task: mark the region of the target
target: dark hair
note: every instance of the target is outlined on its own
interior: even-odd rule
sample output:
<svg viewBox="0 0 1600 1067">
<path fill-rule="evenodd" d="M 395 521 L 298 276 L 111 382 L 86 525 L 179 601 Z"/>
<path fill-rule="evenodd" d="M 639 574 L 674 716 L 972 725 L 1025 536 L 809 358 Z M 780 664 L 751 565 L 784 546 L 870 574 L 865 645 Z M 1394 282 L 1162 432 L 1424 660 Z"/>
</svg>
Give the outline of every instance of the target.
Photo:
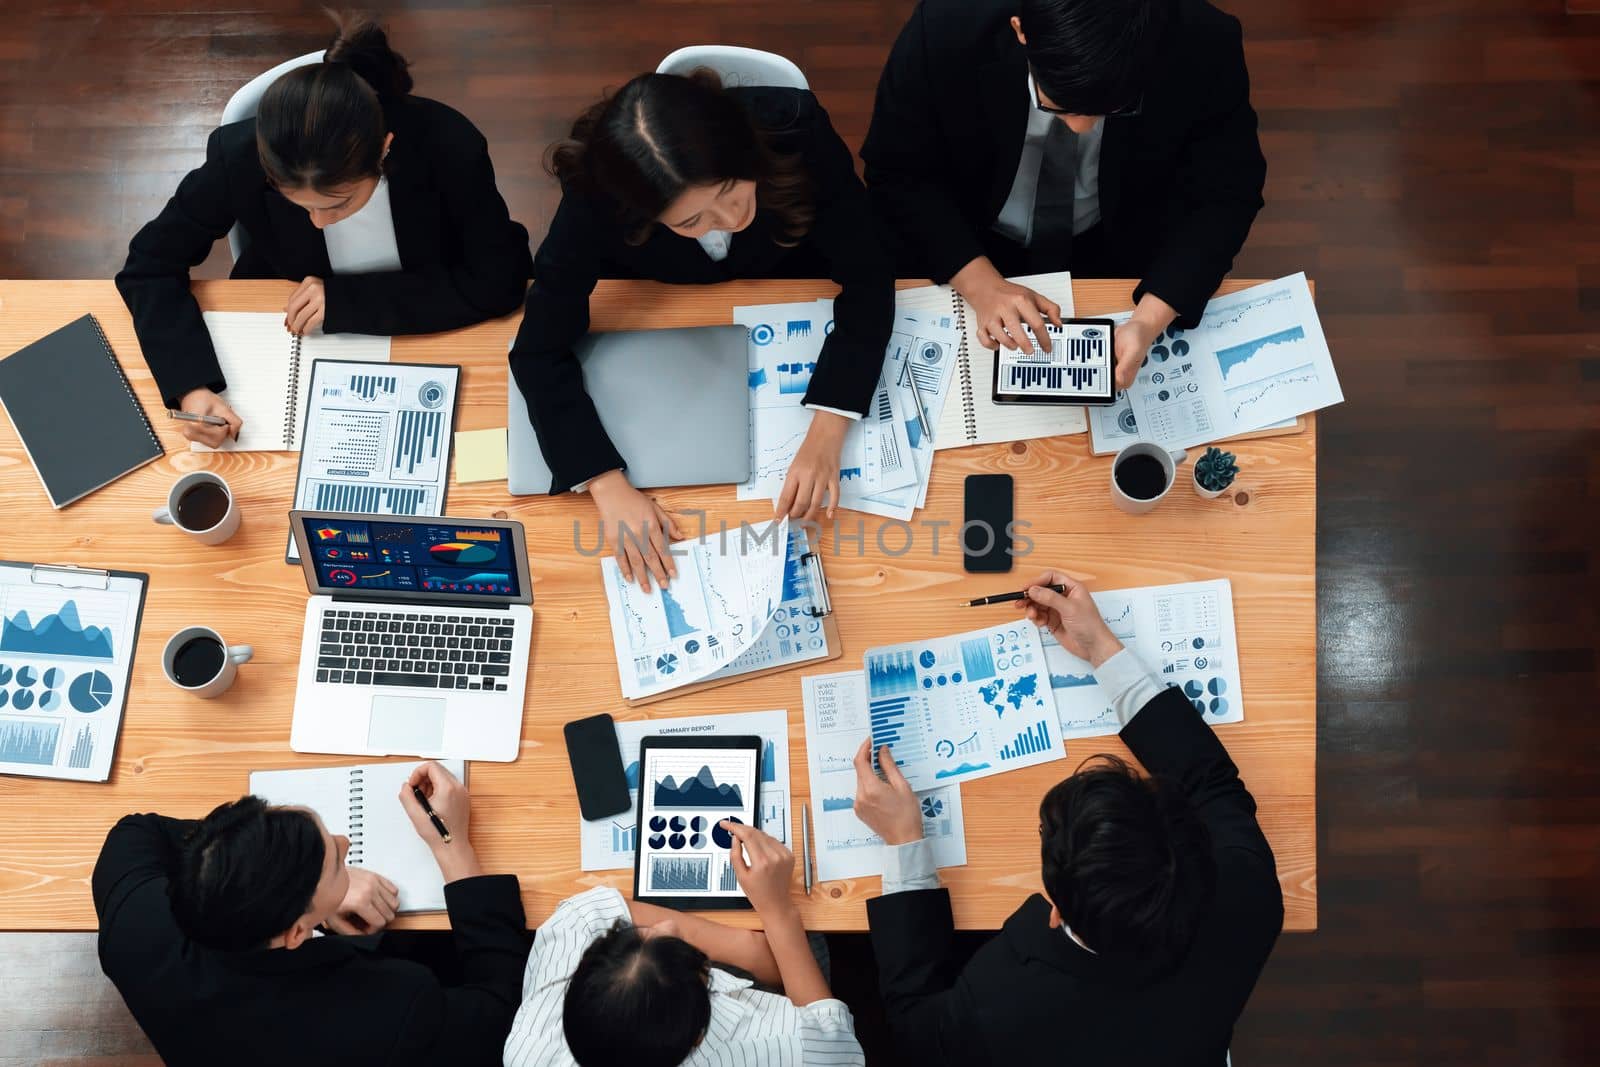
<svg viewBox="0 0 1600 1067">
<path fill-rule="evenodd" d="M 1139 101 L 1174 0 L 1021 0 L 1019 18 L 1027 43 L 1025 50 L 1037 84 L 1060 107 L 1083 115 L 1103 115 L 1131 107 Z"/>
<path fill-rule="evenodd" d="M 261 947 L 293 925 L 310 907 L 327 853 L 315 819 L 301 809 L 270 806 L 258 796 L 251 795 L 216 807 L 186 836 L 177 873 L 168 885 L 169 900 L 178 925 L 190 939 L 215 949 L 234 951 Z"/>
<path fill-rule="evenodd" d="M 563 1029 L 569 1049 L 580 1067 L 627 1064 L 631 1067 L 676 1067 L 688 1056 L 704 1035 L 710 1020 L 707 955 L 678 937 L 660 935 L 646 938 L 639 928 L 619 919 L 610 930 L 588 946 L 569 982 L 563 1006 Z"/>
<path fill-rule="evenodd" d="M 281 188 L 325 190 L 381 174 L 387 126 L 383 102 L 404 96 L 413 86 L 406 60 L 390 48 L 384 31 L 369 19 L 334 15 L 338 29 L 321 62 L 293 69 L 274 81 L 261 98 L 256 117 L 257 148 L 261 164 L 271 184 Z"/>
<path fill-rule="evenodd" d="M 810 182 L 799 155 L 776 155 L 740 101 L 725 91 L 716 73 L 701 68 L 687 75 L 641 74 L 585 111 L 574 123 L 569 138 L 551 145 L 546 154 L 546 170 L 561 181 L 612 202 L 633 243 L 643 243 L 664 210 L 688 187 L 717 184 L 731 179 L 756 181 L 757 204 L 776 213 L 782 233 L 781 245 L 792 246 L 806 236 L 814 216 Z"/>
<path fill-rule="evenodd" d="M 1181 791 L 1163 780 L 1140 777 L 1127 763 L 1113 756 L 1096 756 L 1046 794 L 1040 806 L 1043 882 L 1048 895 L 1072 931 L 1097 953 L 1162 965 L 1174 963 L 1185 954 L 1214 894 L 1215 870 L 1209 835 Z"/>
</svg>

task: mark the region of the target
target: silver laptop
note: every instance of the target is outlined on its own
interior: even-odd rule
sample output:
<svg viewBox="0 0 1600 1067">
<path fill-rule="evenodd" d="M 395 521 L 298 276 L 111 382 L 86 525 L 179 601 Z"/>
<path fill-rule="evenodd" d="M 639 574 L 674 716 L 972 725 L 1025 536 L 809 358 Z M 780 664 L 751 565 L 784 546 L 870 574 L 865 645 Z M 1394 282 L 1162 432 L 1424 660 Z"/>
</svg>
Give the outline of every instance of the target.
<svg viewBox="0 0 1600 1067">
<path fill-rule="evenodd" d="M 583 369 L 584 383 L 606 432 L 626 462 L 628 480 L 637 488 L 737 483 L 749 480 L 750 408 L 746 327 L 722 326 L 590 334 L 574 346 Z M 548 494 L 553 480 L 531 424 L 525 401 L 513 378 L 508 381 L 508 490 L 515 495 Z"/>
<path fill-rule="evenodd" d="M 295 510 L 289 514 L 311 598 L 307 605 L 290 745 L 299 752 L 436 757 L 510 762 L 518 755 L 533 623 L 531 581 L 524 529 L 519 522 L 470 518 L 413 518 Z"/>
</svg>

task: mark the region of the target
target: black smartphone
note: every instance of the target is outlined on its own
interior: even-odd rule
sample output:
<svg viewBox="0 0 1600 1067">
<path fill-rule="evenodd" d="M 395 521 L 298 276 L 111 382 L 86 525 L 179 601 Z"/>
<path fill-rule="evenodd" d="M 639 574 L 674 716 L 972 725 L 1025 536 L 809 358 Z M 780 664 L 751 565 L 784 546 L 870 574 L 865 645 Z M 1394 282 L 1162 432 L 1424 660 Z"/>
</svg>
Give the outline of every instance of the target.
<svg viewBox="0 0 1600 1067">
<path fill-rule="evenodd" d="M 1011 475 L 970 475 L 965 478 L 964 523 L 962 533 L 964 568 L 969 573 L 1008 573 L 1013 567 L 1011 525 L 1013 518 L 1013 500 L 1014 484 Z"/>
<path fill-rule="evenodd" d="M 609 714 L 603 713 L 564 724 L 564 734 L 582 817 L 586 820 L 604 818 L 630 810 L 632 805 L 613 720 Z"/>
</svg>

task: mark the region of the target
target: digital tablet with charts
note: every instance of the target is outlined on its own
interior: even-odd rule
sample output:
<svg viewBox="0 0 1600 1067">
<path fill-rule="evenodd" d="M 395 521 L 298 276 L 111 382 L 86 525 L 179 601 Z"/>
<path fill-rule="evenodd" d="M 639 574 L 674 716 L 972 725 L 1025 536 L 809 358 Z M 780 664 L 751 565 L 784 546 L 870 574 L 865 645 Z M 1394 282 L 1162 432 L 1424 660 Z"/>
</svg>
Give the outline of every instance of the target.
<svg viewBox="0 0 1600 1067">
<path fill-rule="evenodd" d="M 1045 328 L 1052 346 L 1047 353 L 1038 343 L 1031 329 L 1026 330 L 1032 346 L 1032 353 L 1000 347 L 994 360 L 993 401 L 1005 404 L 1068 404 L 1091 405 L 1111 404 L 1115 399 L 1113 321 L 1105 318 L 1067 318 L 1060 327 L 1048 322 Z"/>
<path fill-rule="evenodd" d="M 758 827 L 761 737 L 744 736 L 644 737 L 640 743 L 634 899 L 681 910 L 750 907 L 736 879 L 730 851 L 739 845 L 720 824 L 724 819 Z"/>
</svg>

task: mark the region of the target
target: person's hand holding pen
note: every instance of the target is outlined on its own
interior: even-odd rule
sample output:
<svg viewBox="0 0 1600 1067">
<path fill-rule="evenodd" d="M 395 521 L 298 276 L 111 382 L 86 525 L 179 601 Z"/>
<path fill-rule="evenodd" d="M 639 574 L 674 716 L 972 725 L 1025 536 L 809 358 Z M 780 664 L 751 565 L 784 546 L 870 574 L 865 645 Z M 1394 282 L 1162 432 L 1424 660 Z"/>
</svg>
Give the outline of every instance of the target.
<svg viewBox="0 0 1600 1067">
<path fill-rule="evenodd" d="M 243 421 L 220 396 L 208 388 L 197 388 L 180 397 L 180 408 L 170 413 L 173 418 L 180 421 L 180 430 L 186 439 L 215 448 L 221 447 L 227 439 L 237 439 Z"/>
<path fill-rule="evenodd" d="M 1025 591 L 1026 599 L 1016 600 L 1017 607 L 1035 624 L 1050 631 L 1065 650 L 1097 668 L 1123 647 L 1106 624 L 1086 586 L 1059 570 L 1044 571 Z"/>
<path fill-rule="evenodd" d="M 429 761 L 419 765 L 400 788 L 399 799 L 418 834 L 430 848 L 446 883 L 482 874 L 482 870 L 468 835 L 470 819 L 470 796 L 463 783 L 438 763 Z"/>
</svg>

